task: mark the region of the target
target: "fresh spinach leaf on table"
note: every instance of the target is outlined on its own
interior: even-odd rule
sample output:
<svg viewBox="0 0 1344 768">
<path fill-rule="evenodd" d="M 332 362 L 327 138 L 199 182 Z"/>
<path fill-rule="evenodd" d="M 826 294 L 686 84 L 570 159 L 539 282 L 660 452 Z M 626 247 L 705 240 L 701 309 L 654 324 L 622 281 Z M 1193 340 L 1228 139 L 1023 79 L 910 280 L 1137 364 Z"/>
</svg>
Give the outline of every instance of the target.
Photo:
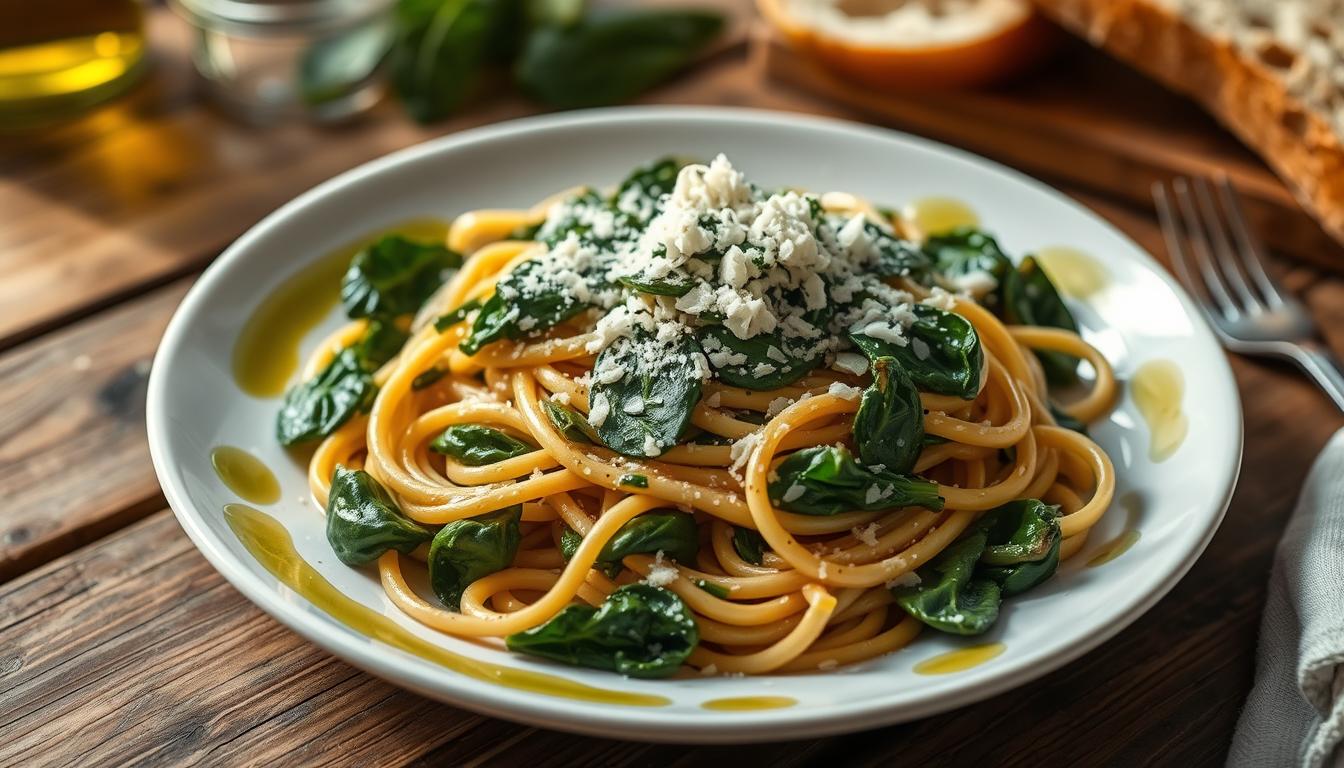
<svg viewBox="0 0 1344 768">
<path fill-rule="evenodd" d="M 619 103 L 640 94 L 690 64 L 696 54 L 720 34 L 724 21 L 720 14 L 708 11 L 649 9 L 605 9 L 591 13 L 568 26 L 550 25 L 539 27 L 529 35 L 513 70 L 516 82 L 526 94 L 552 107 L 573 108 Z"/>
</svg>

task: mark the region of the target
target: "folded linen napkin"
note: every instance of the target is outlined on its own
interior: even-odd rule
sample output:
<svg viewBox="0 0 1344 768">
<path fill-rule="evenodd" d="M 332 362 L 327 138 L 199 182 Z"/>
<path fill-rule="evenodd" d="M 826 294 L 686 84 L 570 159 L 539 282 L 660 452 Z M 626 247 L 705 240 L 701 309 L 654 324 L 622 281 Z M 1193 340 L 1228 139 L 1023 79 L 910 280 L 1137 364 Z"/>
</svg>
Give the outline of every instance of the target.
<svg viewBox="0 0 1344 768">
<path fill-rule="evenodd" d="M 1344 429 L 1331 439 L 1311 469 L 1295 510 L 1277 550 L 1261 627 L 1255 683 L 1241 715 L 1227 764 L 1234 768 L 1272 766 L 1301 766 L 1305 768 L 1333 768 L 1344 763 L 1344 649 Z"/>
</svg>

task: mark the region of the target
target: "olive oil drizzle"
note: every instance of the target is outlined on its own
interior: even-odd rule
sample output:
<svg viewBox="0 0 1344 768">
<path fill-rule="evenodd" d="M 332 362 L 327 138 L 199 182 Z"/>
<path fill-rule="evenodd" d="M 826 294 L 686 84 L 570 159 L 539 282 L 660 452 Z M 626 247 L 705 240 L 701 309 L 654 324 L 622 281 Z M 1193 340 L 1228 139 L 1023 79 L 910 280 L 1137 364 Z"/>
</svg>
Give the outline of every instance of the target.
<svg viewBox="0 0 1344 768">
<path fill-rule="evenodd" d="M 1002 654 L 1007 647 L 1002 643 L 989 643 L 960 649 L 937 655 L 917 663 L 914 667 L 915 673 L 927 675 L 938 675 L 954 673 L 976 667 Z"/>
<path fill-rule="evenodd" d="M 279 500 L 281 495 L 280 484 L 271 470 L 259 459 L 247 451 L 233 446 L 222 445 L 214 448 L 211 452 L 211 463 L 217 475 L 226 487 L 247 501 L 258 504 L 269 505 Z"/>
<path fill-rule="evenodd" d="M 1135 492 L 1129 492 L 1120 497 L 1118 501 L 1119 505 L 1126 510 L 1126 528 L 1119 535 L 1101 546 L 1097 553 L 1087 561 L 1086 566 L 1090 568 L 1101 566 L 1121 556 L 1140 540 L 1141 532 L 1138 527 L 1142 512 L 1142 498 Z"/>
<path fill-rule="evenodd" d="M 434 219 L 415 219 L 365 236 L 324 256 L 288 278 L 259 304 L 242 328 L 233 348 L 232 366 L 235 382 L 245 392 L 256 397 L 268 398 L 280 396 L 300 365 L 300 346 L 304 337 L 323 320 L 339 301 L 341 279 L 355 254 L 385 234 L 400 234 L 412 239 L 441 242 L 446 239 L 447 223 Z"/>
<path fill-rule="evenodd" d="M 979 225 L 980 219 L 977 213 L 966 203 L 955 198 L 943 197 L 927 197 L 913 201 L 904 208 L 901 215 L 925 236 L 943 234 L 961 227 L 974 227 Z"/>
<path fill-rule="evenodd" d="M 1109 285 L 1111 277 L 1105 266 L 1091 255 L 1081 250 L 1067 246 L 1049 246 L 1036 250 L 1034 256 L 1063 295 L 1080 300 L 1085 300 L 1101 292 Z"/>
<path fill-rule="evenodd" d="M 1149 458 L 1156 463 L 1169 459 L 1179 448 L 1188 433 L 1188 420 L 1183 410 L 1184 380 L 1181 370 L 1174 362 L 1167 360 L 1152 360 L 1139 367 L 1130 383 L 1133 401 L 1147 424 L 1150 432 Z"/>
<path fill-rule="evenodd" d="M 784 696 L 745 696 L 714 699 L 703 702 L 700 706 L 705 709 L 720 711 L 753 711 L 786 708 L 794 706 L 798 703 L 796 699 Z"/>
<path fill-rule="evenodd" d="M 515 669 L 471 658 L 445 650 L 413 634 L 387 617 L 343 594 L 297 553 L 287 529 L 271 516 L 244 504 L 229 504 L 224 507 L 225 520 L 243 545 L 269 573 L 336 621 L 362 634 L 476 680 L 514 689 L 556 697 L 613 705 L 655 707 L 672 704 L 667 697 L 593 687 L 548 674 Z"/>
</svg>

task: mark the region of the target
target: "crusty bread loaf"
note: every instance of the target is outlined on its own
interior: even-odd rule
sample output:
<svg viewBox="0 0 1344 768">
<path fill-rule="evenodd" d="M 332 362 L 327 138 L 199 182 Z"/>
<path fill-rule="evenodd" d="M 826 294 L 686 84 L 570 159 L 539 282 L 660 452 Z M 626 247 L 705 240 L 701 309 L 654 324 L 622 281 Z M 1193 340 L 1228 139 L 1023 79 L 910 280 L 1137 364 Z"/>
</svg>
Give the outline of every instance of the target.
<svg viewBox="0 0 1344 768">
<path fill-rule="evenodd" d="M 1034 0 L 1047 16 L 1171 87 L 1191 95 L 1253 149 L 1284 178 L 1332 236 L 1344 244 L 1344 0 Z"/>
</svg>

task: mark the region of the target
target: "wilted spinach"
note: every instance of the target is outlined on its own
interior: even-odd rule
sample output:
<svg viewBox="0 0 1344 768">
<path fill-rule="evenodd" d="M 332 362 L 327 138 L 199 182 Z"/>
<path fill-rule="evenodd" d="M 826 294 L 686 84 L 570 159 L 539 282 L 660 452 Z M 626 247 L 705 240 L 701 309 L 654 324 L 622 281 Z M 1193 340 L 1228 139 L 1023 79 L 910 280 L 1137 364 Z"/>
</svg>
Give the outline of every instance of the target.
<svg viewBox="0 0 1344 768">
<path fill-rule="evenodd" d="M 1026 256 L 1016 270 L 1007 275 L 1002 285 L 1002 303 L 1005 320 L 1014 324 L 1053 327 L 1077 333 L 1079 329 L 1076 321 L 1048 276 L 1032 256 Z M 1063 353 L 1050 350 L 1035 350 L 1050 384 L 1056 386 L 1067 386 L 1078 382 L 1077 370 L 1078 359 Z"/>
<path fill-rule="evenodd" d="M 977 527 L 985 531 L 987 540 L 980 558 L 980 572 L 1000 585 L 1003 596 L 1008 597 L 1027 591 L 1050 577 L 1057 568 L 1062 537 L 1058 517 L 1058 508 L 1035 499 L 1019 499 L 1000 506 L 977 521 Z"/>
<path fill-rule="evenodd" d="M 914 586 L 897 587 L 892 590 L 898 604 L 908 613 L 921 622 L 940 631 L 960 635 L 976 635 L 986 632 L 997 619 L 1001 597 L 999 584 L 989 578 L 976 575 L 975 569 L 986 542 L 985 531 L 973 529 L 943 550 L 933 561 L 916 572 L 920 582 Z"/>
<path fill-rule="evenodd" d="M 538 28 L 528 36 L 514 70 L 516 82 L 528 95 L 548 105 L 562 109 L 620 103 L 661 82 L 690 63 L 697 53 L 721 33 L 723 18 L 718 12 L 652 9 L 612 9 L 593 12 L 568 26 L 550 25 Z"/>
<path fill-rule="evenodd" d="M 620 586 L 597 608 L 579 604 L 570 605 L 541 626 L 507 636 L 506 643 L 509 650 L 543 657 L 571 665 L 614 671 L 630 677 L 647 678 L 666 677 L 676 672 L 699 642 L 698 628 L 690 611 L 680 598 L 668 590 L 641 583 Z"/>
<path fill-rule="evenodd" d="M 1001 286 L 1006 273 L 1013 269 L 1012 263 L 993 237 L 973 227 L 959 227 L 950 232 L 931 236 L 923 243 L 922 250 L 932 261 L 937 271 L 952 278 L 979 272 L 989 273 Z"/>
<path fill-rule="evenodd" d="M 442 332 L 465 320 L 471 312 L 481 307 L 481 302 L 477 299 L 471 299 L 455 309 L 441 316 L 435 320 L 434 325 L 437 331 Z"/>
<path fill-rule="evenodd" d="M 908 276 L 919 282 L 927 281 L 933 262 L 929 255 L 909 241 L 897 237 L 870 221 L 864 221 L 865 234 L 872 246 L 876 257 L 872 267 L 872 273 L 880 277 Z"/>
<path fill-rule="evenodd" d="M 341 299 L 349 317 L 393 316 L 414 313 L 442 283 L 445 270 L 458 267 L 462 264 L 462 256 L 438 244 L 420 243 L 395 234 L 384 236 L 355 255 L 341 283 Z"/>
<path fill-rule="evenodd" d="M 972 399 L 978 392 L 983 361 L 983 352 L 978 335 L 969 321 L 957 314 L 924 304 L 913 304 L 910 308 L 916 318 L 906 331 L 907 344 L 902 346 L 858 333 L 850 333 L 850 340 L 873 361 L 882 356 L 893 356 L 907 372 L 917 388 L 923 391 Z"/>
<path fill-rule="evenodd" d="M 534 447 L 496 428 L 475 424 L 456 424 L 450 426 L 430 443 L 431 450 L 449 457 L 466 466 L 484 466 L 535 451 Z"/>
<path fill-rule="evenodd" d="M 893 588 L 893 593 L 903 609 L 920 621 L 938 630 L 960 635 L 982 634 L 996 621 L 1002 598 L 1021 594 L 1049 578 L 1057 567 L 1061 537 L 1057 508 L 1034 499 L 1020 499 L 1005 504 L 986 513 L 929 564 L 917 571 L 918 585 Z"/>
<path fill-rule="evenodd" d="M 338 465 L 334 473 L 326 511 L 326 536 L 336 556 L 346 565 L 359 566 L 373 561 L 392 548 L 405 555 L 432 537 L 430 531 L 404 516 L 386 489 L 366 472 Z"/>
<path fill-rule="evenodd" d="M 640 330 L 632 338 L 620 338 L 600 352 L 594 370 L 604 370 L 615 367 L 625 371 L 621 379 L 609 383 L 599 382 L 592 387 L 590 405 L 605 400 L 609 411 L 596 431 L 606 446 L 622 454 L 632 456 L 655 456 L 676 443 L 689 424 L 692 411 L 700 398 L 702 381 L 692 359 L 701 352 L 695 337 L 688 334 L 660 342 L 650 333 Z"/>
<path fill-rule="evenodd" d="M 902 475 L 886 470 L 877 471 L 857 463 L 846 447 L 826 445 L 800 450 L 788 456 L 775 470 L 776 479 L 769 483 L 768 490 L 773 503 L 782 509 L 807 515 L 829 515 L 858 510 L 869 511 L 914 506 L 940 511 L 944 505 L 937 484 L 921 478 Z"/>
<path fill-rule="evenodd" d="M 371 318 L 364 334 L 354 345 L 356 356 L 365 370 L 374 371 L 396 356 L 409 338 L 409 334 L 396 325 L 391 319 Z"/>
<path fill-rule="evenodd" d="M 429 581 L 434 592 L 447 607 L 459 611 L 462 593 L 472 582 L 508 567 L 515 557 L 521 540 L 520 524 L 522 505 L 515 505 L 501 510 L 448 523 L 435 535 L 429 549 L 428 560 Z"/>
<path fill-rule="evenodd" d="M 597 557 L 598 564 L 619 564 L 626 556 L 634 554 L 652 554 L 661 551 L 669 558 L 683 564 L 694 565 L 699 548 L 698 530 L 692 515 L 684 512 L 668 510 L 653 510 L 640 515 L 623 524 L 607 542 Z"/>
<path fill-rule="evenodd" d="M 588 305 L 574 297 L 572 290 L 565 286 L 544 281 L 524 290 L 524 286 L 537 281 L 528 277 L 543 268 L 538 260 L 527 260 L 518 265 L 499 282 L 494 293 L 482 306 L 474 321 L 470 333 L 459 345 L 464 354 L 474 354 L 484 345 L 503 339 L 514 340 L 546 330 L 584 310 Z"/>
<path fill-rule="evenodd" d="M 672 192 L 677 177 L 681 169 L 688 161 L 682 158 L 665 157 L 645 166 L 638 167 L 627 176 L 618 187 L 611 200 L 612 206 L 626 213 L 641 211 L 650 216 L 657 211 L 661 197 Z M 648 221 L 641 220 L 634 222 L 642 227 Z"/>
<path fill-rule="evenodd" d="M 572 442 L 595 444 L 601 443 L 597 433 L 583 415 L 568 406 L 549 400 L 542 400 L 543 409 L 553 425 L 561 435 Z"/>
<path fill-rule="evenodd" d="M 734 526 L 732 541 L 736 552 L 746 562 L 756 565 L 762 565 L 765 551 L 768 545 L 757 530 Z"/>
<path fill-rule="evenodd" d="M 361 364 L 357 352 L 352 348 L 347 348 L 334 357 L 327 367 L 310 379 L 294 386 L 286 392 L 276 423 L 276 436 L 281 445 L 290 446 L 319 439 L 327 436 L 346 423 L 354 414 L 371 406 L 377 390 L 370 372 Z"/>
<path fill-rule="evenodd" d="M 898 474 L 907 474 L 912 471 L 923 447 L 923 411 L 918 391 L 901 365 L 893 357 L 880 357 L 872 363 L 873 381 L 861 396 L 859 407 L 853 419 L 853 436 L 861 458 L 866 465 L 882 465 L 886 471 Z"/>
<path fill-rule="evenodd" d="M 704 347 L 716 349 L 720 347 L 745 358 L 744 362 L 715 365 L 715 376 L 726 385 L 754 390 L 769 390 L 787 386 L 799 380 L 820 365 L 825 352 L 815 345 L 815 340 L 801 339 L 785 339 L 782 333 L 762 333 L 747 339 L 741 339 L 723 325 L 710 325 L 699 330 Z M 813 326 L 825 327 L 824 320 Z"/>
</svg>

